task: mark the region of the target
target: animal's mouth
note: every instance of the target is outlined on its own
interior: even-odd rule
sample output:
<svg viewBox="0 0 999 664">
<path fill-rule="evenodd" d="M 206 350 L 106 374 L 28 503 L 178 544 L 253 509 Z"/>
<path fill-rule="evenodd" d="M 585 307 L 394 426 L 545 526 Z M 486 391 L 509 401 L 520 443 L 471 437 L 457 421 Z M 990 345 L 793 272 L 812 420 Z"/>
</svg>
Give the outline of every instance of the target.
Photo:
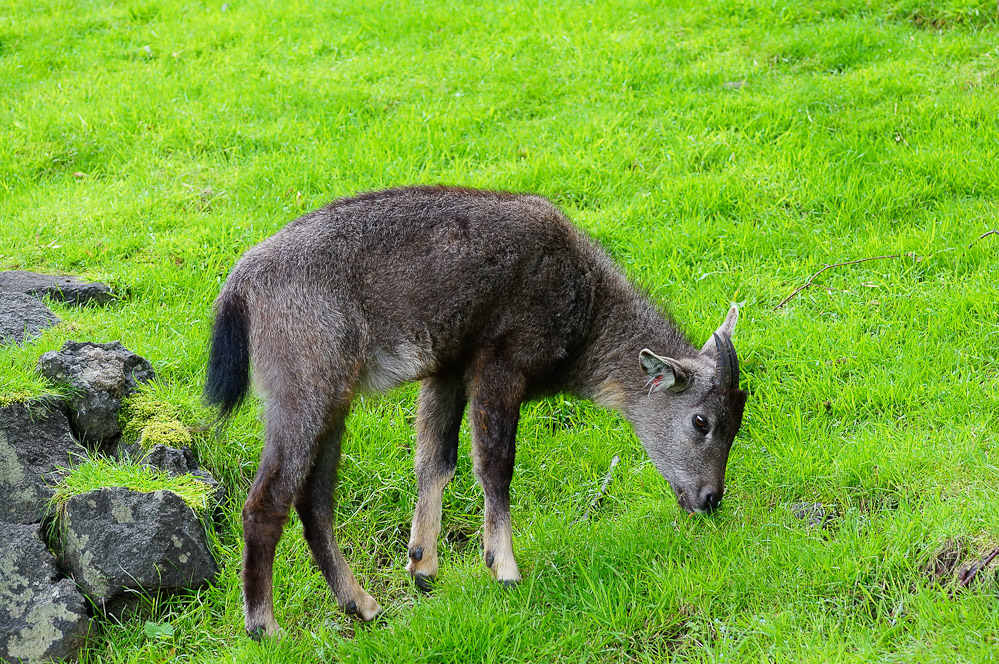
<svg viewBox="0 0 999 664">
<path fill-rule="evenodd" d="M 710 514 L 710 510 L 696 507 L 689 497 L 686 491 L 675 488 L 671 483 L 671 487 L 677 499 L 679 506 L 688 513 L 691 514 L 705 515 Z"/>
<path fill-rule="evenodd" d="M 669 483 L 677 499 L 679 506 L 687 512 L 692 514 L 699 512 L 694 507 L 686 492 L 677 488 L 676 486 L 671 483 Z"/>
</svg>

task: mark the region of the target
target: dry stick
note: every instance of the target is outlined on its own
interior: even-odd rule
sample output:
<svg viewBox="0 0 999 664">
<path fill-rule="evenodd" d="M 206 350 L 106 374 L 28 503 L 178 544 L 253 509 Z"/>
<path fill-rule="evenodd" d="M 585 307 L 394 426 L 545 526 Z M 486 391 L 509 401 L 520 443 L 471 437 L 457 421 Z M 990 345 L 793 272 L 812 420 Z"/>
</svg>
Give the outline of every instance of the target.
<svg viewBox="0 0 999 664">
<path fill-rule="evenodd" d="M 999 548 L 996 548 L 979 563 L 966 570 L 959 575 L 958 585 L 963 588 L 968 587 L 977 574 L 983 569 L 991 563 L 994 558 L 999 554 Z"/>
<path fill-rule="evenodd" d="M 591 511 L 597 508 L 605 495 L 612 478 L 613 469 L 620 461 L 619 456 L 615 455 L 612 459 L 608 470 L 605 476 L 598 492 L 591 501 L 581 521 L 586 521 Z"/>
<path fill-rule="evenodd" d="M 981 240 L 990 235 L 999 234 L 999 229 L 993 229 L 986 232 L 981 235 L 976 239 L 969 244 L 969 249 L 977 242 Z"/>
<path fill-rule="evenodd" d="M 855 264 L 875 260 L 893 258 L 898 258 L 903 254 L 895 254 L 893 255 L 886 255 L 871 257 L 828 265 L 821 269 L 810 277 L 806 283 L 796 289 L 789 295 L 778 303 L 773 309 L 775 311 L 780 308 L 794 297 L 800 292 L 806 288 L 813 285 L 813 280 L 822 273 L 827 270 L 836 267 Z"/>
</svg>

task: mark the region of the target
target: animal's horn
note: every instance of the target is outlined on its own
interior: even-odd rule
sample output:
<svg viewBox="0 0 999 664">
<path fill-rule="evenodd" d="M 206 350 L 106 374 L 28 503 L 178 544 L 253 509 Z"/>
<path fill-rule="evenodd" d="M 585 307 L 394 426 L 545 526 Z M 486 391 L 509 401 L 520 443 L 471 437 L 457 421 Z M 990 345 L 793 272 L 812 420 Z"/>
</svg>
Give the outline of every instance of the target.
<svg viewBox="0 0 999 664">
<path fill-rule="evenodd" d="M 740 375 L 738 357 L 730 337 L 726 335 L 715 333 L 713 335 L 718 351 L 714 381 L 716 385 L 738 389 Z"/>
</svg>

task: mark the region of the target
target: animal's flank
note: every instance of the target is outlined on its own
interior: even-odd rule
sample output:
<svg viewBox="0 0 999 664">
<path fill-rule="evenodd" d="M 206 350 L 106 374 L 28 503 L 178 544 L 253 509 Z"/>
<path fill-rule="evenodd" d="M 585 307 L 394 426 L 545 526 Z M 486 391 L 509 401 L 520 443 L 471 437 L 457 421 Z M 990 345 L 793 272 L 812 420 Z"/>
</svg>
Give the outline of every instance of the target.
<svg viewBox="0 0 999 664">
<path fill-rule="evenodd" d="M 249 361 L 249 323 L 246 305 L 240 296 L 230 292 L 219 298 L 211 335 L 210 350 L 204 396 L 207 403 L 219 408 L 221 420 L 228 418 L 243 401 L 250 388 Z"/>
</svg>

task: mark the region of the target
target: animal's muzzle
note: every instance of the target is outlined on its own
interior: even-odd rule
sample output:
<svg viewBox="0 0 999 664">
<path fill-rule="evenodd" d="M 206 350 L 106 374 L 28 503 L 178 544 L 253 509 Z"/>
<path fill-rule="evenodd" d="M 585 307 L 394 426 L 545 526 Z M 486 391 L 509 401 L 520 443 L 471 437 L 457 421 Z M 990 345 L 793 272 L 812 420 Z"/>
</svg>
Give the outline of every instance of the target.
<svg viewBox="0 0 999 664">
<path fill-rule="evenodd" d="M 698 493 L 693 495 L 689 493 L 681 491 L 675 491 L 678 500 L 678 504 L 685 510 L 691 513 L 704 514 L 710 514 L 719 507 L 724 491 L 723 489 L 716 489 L 709 487 L 704 487 Z"/>
<path fill-rule="evenodd" d="M 723 494 L 723 490 L 716 491 L 709 489 L 702 491 L 698 507 L 709 514 L 719 507 Z"/>
</svg>

